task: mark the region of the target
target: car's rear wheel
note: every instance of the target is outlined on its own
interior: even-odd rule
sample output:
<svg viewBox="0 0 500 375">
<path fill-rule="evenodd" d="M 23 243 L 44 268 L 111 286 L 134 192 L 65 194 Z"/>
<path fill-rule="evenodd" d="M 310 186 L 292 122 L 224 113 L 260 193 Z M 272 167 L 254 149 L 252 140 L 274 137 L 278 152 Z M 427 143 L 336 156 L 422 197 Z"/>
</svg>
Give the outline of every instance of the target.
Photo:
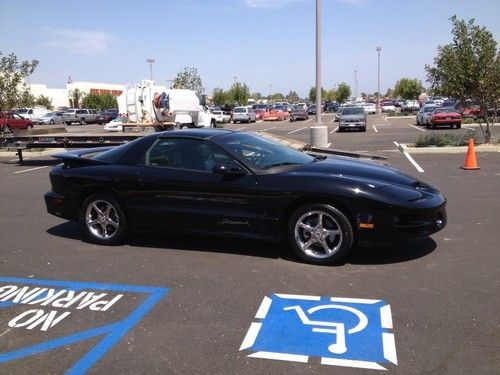
<svg viewBox="0 0 500 375">
<path fill-rule="evenodd" d="M 50 120 L 50 125 L 54 125 L 55 124 L 54 120 Z"/>
<path fill-rule="evenodd" d="M 348 219 L 341 211 L 330 205 L 324 204 L 310 204 L 302 207 L 295 211 L 290 218 L 288 226 L 288 236 L 292 250 L 303 260 L 309 263 L 327 265 L 337 263 L 345 259 L 353 246 L 354 240 L 354 236 L 352 227 Z"/>
<path fill-rule="evenodd" d="M 88 241 L 95 243 L 105 245 L 116 245 L 122 243 L 125 237 L 127 229 L 127 224 L 125 215 L 121 206 L 116 199 L 109 195 L 105 194 L 97 194 L 88 197 L 83 204 L 82 209 L 82 215 L 81 219 L 84 226 L 85 236 Z"/>
<path fill-rule="evenodd" d="M 82 125 L 85 125 L 86 121 L 85 123 L 85 118 L 81 118 L 79 122 L 81 126 Z"/>
</svg>

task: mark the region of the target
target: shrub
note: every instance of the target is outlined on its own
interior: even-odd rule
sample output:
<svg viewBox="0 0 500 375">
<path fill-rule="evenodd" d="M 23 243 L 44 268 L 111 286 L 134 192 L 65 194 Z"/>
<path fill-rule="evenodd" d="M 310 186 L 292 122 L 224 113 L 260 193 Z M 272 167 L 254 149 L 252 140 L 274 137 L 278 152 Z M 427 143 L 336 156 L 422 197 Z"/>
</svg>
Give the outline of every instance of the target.
<svg viewBox="0 0 500 375">
<path fill-rule="evenodd" d="M 414 145 L 416 147 L 428 147 L 432 146 L 437 147 L 447 147 L 466 146 L 469 139 L 472 138 L 475 144 L 479 144 L 482 143 L 479 138 L 480 134 L 476 131 L 470 130 L 467 134 L 461 135 L 454 134 L 448 133 L 434 133 L 426 134 L 419 136 Z"/>
</svg>

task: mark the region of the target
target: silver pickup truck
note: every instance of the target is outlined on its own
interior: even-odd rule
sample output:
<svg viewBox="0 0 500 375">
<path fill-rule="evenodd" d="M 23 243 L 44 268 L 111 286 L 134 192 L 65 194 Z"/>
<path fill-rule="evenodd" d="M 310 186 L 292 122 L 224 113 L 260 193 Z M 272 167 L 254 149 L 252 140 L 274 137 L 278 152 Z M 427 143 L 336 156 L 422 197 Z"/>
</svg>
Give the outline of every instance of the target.
<svg viewBox="0 0 500 375">
<path fill-rule="evenodd" d="M 69 109 L 63 113 L 63 122 L 69 125 L 76 122 L 82 125 L 89 123 L 95 123 L 97 116 L 97 112 L 92 109 Z"/>
</svg>

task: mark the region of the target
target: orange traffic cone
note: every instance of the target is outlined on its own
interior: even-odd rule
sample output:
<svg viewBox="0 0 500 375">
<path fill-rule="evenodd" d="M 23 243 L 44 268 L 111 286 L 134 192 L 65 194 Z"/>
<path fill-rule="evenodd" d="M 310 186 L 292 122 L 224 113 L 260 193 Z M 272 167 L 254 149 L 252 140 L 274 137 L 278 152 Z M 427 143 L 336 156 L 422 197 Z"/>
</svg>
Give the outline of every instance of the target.
<svg viewBox="0 0 500 375">
<path fill-rule="evenodd" d="M 465 164 L 462 168 L 462 169 L 467 170 L 479 170 L 480 168 L 478 167 L 475 154 L 474 143 L 472 138 L 470 138 L 468 142 L 468 148 L 465 160 Z"/>
</svg>

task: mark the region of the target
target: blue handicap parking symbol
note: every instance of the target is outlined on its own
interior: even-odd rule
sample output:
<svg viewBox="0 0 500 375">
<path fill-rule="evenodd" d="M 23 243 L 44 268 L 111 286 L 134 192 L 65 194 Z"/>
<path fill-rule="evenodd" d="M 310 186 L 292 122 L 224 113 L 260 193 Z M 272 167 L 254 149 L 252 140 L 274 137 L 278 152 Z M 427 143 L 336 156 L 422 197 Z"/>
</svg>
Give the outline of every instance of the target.
<svg viewBox="0 0 500 375">
<path fill-rule="evenodd" d="M 265 297 L 239 350 L 252 350 L 251 357 L 302 362 L 308 362 L 310 356 L 321 357 L 321 364 L 376 369 L 386 369 L 380 364 L 389 363 L 397 364 L 394 336 L 392 332 L 392 319 L 390 307 L 382 300 L 289 295 L 285 294 L 274 294 L 270 297 Z"/>
</svg>

